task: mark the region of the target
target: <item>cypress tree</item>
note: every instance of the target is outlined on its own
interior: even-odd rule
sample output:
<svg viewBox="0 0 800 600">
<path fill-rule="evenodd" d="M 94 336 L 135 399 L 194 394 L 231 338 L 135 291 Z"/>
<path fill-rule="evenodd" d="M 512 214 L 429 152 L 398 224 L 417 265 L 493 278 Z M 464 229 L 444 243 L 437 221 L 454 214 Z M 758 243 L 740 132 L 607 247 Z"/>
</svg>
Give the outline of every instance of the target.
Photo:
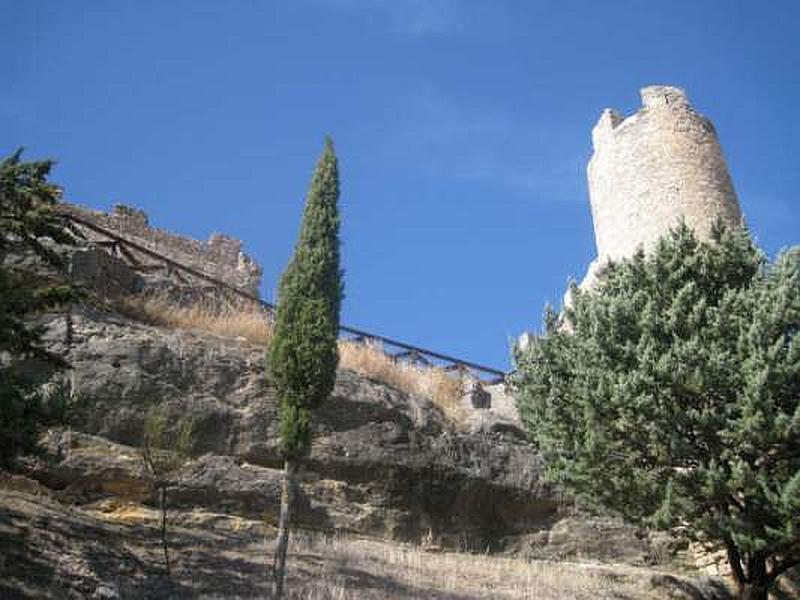
<svg viewBox="0 0 800 600">
<path fill-rule="evenodd" d="M 279 431 L 285 463 L 278 536 L 274 562 L 274 597 L 282 598 L 291 512 L 295 491 L 294 477 L 298 462 L 309 453 L 311 441 L 311 413 L 332 393 L 338 362 L 337 344 L 340 308 L 343 295 L 343 279 L 340 265 L 338 200 L 339 196 L 338 166 L 331 139 L 326 137 L 324 150 L 315 169 L 306 201 L 299 237 L 293 255 L 280 280 L 274 330 L 268 354 L 268 367 L 279 403 Z"/>
</svg>

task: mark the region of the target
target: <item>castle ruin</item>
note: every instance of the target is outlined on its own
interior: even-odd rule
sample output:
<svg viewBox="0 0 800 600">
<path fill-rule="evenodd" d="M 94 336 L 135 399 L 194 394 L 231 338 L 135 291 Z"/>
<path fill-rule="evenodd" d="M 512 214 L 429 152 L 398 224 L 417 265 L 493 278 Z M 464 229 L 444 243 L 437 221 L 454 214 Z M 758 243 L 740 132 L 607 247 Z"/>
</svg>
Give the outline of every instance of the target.
<svg viewBox="0 0 800 600">
<path fill-rule="evenodd" d="M 703 239 L 707 239 L 713 222 L 718 218 L 731 225 L 740 225 L 742 217 L 739 205 L 715 130 L 710 120 L 693 110 L 685 91 L 674 86 L 648 86 L 641 90 L 642 109 L 626 119 L 612 109 L 605 109 L 592 132 L 594 152 L 587 169 L 590 199 L 598 255 L 590 267 L 582 286 L 591 286 L 599 269 L 608 261 L 630 257 L 640 246 L 646 250 L 682 219 Z"/>
<path fill-rule="evenodd" d="M 212 234 L 206 242 L 179 235 L 151 226 L 147 215 L 144 211 L 117 203 L 110 214 L 65 203 L 62 208 L 72 214 L 139 244 L 148 249 L 163 255 L 176 262 L 185 265 L 258 298 L 262 272 L 261 266 L 243 252 L 241 241 L 223 234 Z M 86 231 L 90 240 L 99 237 L 90 231 Z"/>
</svg>

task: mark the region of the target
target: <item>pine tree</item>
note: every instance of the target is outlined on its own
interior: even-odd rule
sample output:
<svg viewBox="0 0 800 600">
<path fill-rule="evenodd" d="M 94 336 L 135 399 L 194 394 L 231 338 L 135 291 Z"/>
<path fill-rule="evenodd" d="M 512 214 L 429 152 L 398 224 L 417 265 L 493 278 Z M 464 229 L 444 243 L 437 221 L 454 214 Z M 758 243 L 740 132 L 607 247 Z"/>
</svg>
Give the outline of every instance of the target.
<svg viewBox="0 0 800 600">
<path fill-rule="evenodd" d="M 654 251 L 606 267 L 595 291 L 572 289 L 573 303 L 563 314 L 546 313 L 544 334 L 516 358 L 517 370 L 512 382 L 520 412 L 529 432 L 549 461 L 549 477 L 573 491 L 586 504 L 613 509 L 631 520 L 654 527 L 674 527 L 706 545 L 725 550 L 742 598 L 764 600 L 778 577 L 800 562 L 800 336 L 800 247 L 785 252 L 773 263 L 768 263 L 745 231 L 715 227 L 711 243 L 701 242 L 683 225 L 661 240 Z"/>
<path fill-rule="evenodd" d="M 286 556 L 293 501 L 296 494 L 294 478 L 298 463 L 310 450 L 312 412 L 332 393 L 338 362 L 338 336 L 340 307 L 343 296 L 343 280 L 340 265 L 338 201 L 339 195 L 338 166 L 332 143 L 328 138 L 314 173 L 307 198 L 299 236 L 292 258 L 281 277 L 273 334 L 268 355 L 268 367 L 279 402 L 280 437 L 285 460 L 279 529 L 274 564 L 275 598 L 282 598 Z"/>
<path fill-rule="evenodd" d="M 30 326 L 31 317 L 39 312 L 54 308 L 77 298 L 77 291 L 70 285 L 31 273 L 11 269 L 4 265 L 7 256 L 12 253 L 33 255 L 59 270 L 64 271 L 64 259 L 42 240 L 49 239 L 60 244 L 72 245 L 76 242 L 67 220 L 56 210 L 60 196 L 60 189 L 48 181 L 53 161 L 22 162 L 20 151 L 0 161 L 0 467 L 9 465 L 18 454 L 36 450 L 39 431 L 44 424 L 53 422 L 54 414 L 47 397 L 39 392 L 33 381 L 17 368 L 17 360 L 31 358 L 46 362 L 57 369 L 66 367 L 65 360 L 45 350 L 42 341 L 42 329 Z"/>
</svg>

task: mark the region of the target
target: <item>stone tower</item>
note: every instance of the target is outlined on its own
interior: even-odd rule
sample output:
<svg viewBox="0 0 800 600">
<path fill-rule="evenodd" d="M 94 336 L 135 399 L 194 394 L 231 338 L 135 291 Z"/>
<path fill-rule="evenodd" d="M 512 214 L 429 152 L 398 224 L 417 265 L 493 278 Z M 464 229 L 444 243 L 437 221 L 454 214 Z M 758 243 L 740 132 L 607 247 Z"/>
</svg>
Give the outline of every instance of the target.
<svg viewBox="0 0 800 600">
<path fill-rule="evenodd" d="M 592 133 L 594 152 L 588 166 L 588 182 L 598 256 L 589 269 L 583 285 L 591 285 L 598 268 L 610 259 L 617 260 L 632 255 L 639 246 L 647 249 L 682 218 L 702 238 L 707 238 L 712 224 L 718 216 L 729 224 L 739 224 L 742 218 L 736 194 L 712 122 L 694 110 L 683 90 L 668 86 L 652 86 L 641 89 L 643 108 L 627 119 L 609 108 L 603 112 Z"/>
</svg>

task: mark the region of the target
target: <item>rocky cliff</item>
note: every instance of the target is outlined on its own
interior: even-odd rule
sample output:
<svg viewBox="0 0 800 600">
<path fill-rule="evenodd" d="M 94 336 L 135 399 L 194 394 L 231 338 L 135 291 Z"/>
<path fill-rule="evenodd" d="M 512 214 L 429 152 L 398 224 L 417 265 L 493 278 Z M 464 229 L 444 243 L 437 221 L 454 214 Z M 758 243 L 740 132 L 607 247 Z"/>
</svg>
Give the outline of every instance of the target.
<svg viewBox="0 0 800 600">
<path fill-rule="evenodd" d="M 143 502 L 153 501 L 142 476 L 138 449 L 141 445 L 144 417 L 150 405 L 163 405 L 173 424 L 188 418 L 193 424 L 192 460 L 174 478 L 173 502 L 182 507 L 200 507 L 250 518 L 273 518 L 278 502 L 279 458 L 277 445 L 275 396 L 265 375 L 263 348 L 238 340 L 195 331 L 170 330 L 147 326 L 114 314 L 86 308 L 75 311 L 70 323 L 60 314 L 47 318 L 49 347 L 65 356 L 73 366 L 69 376 L 72 392 L 79 402 L 75 431 L 51 433 L 46 459 L 26 462 L 29 473 L 70 500 L 81 503 L 94 501 L 110 494 L 126 495 Z M 431 403 L 342 369 L 333 395 L 317 415 L 315 444 L 303 468 L 301 525 L 323 530 L 356 532 L 409 541 L 433 538 L 450 547 L 501 548 L 506 537 L 543 528 L 557 515 L 558 501 L 552 490 L 540 482 L 541 462 L 517 429 L 505 427 L 499 432 L 462 433 Z"/>
<path fill-rule="evenodd" d="M 51 430 L 43 437 L 43 456 L 20 459 L 20 475 L 0 477 L 0 501 L 6 516 L 0 520 L 0 545 L 3 549 L 1 597 L 85 598 L 252 597 L 265 594 L 263 535 L 271 538 L 279 504 L 280 461 L 277 450 L 275 399 L 264 369 L 264 347 L 203 332 L 152 327 L 108 311 L 83 306 L 68 319 L 60 313 L 43 317 L 49 348 L 66 356 L 73 368 L 67 375 L 76 401 L 72 428 Z M 644 565 L 662 559 L 673 549 L 615 521 L 570 517 L 555 490 L 541 482 L 542 462 L 518 430 L 504 421 L 501 428 L 483 427 L 469 433 L 454 425 L 429 399 L 406 395 L 384 384 L 341 369 L 332 397 L 317 415 L 314 447 L 303 467 L 296 522 L 301 531 L 411 543 L 427 551 L 453 550 L 509 553 L 531 558 L 600 560 Z M 145 415 L 150 405 L 164 406 L 172 429 L 189 419 L 195 427 L 190 460 L 170 477 L 169 499 L 175 574 L 171 582 L 164 579 L 159 559 L 156 501 L 152 480 L 146 476 L 140 451 Z M 322 565 L 322 556 L 303 554 L 293 577 L 297 586 L 309 583 L 303 569 Z M 413 588 L 395 596 L 373 580 L 375 593 L 364 597 L 428 597 Z M 229 584 L 219 582 L 219 573 L 239 573 Z M 360 579 L 349 587 L 370 587 Z M 373 551 L 388 552 L 388 546 L 374 546 Z"/>
<path fill-rule="evenodd" d="M 70 370 L 58 374 L 35 362 L 26 366 L 44 385 L 65 384 L 72 396 L 71 426 L 49 430 L 42 440 L 42 455 L 19 458 L 16 474 L 0 474 L 0 598 L 252 597 L 264 595 L 263 537 L 271 538 L 279 507 L 280 465 L 274 392 L 266 375 L 265 348 L 240 338 L 215 335 L 205 331 L 153 326 L 114 310 L 117 295 L 131 292 L 123 283 L 136 280 L 136 288 L 165 290 L 173 283 L 160 273 L 141 280 L 116 258 L 90 244 L 71 253 L 72 276 L 95 290 L 84 304 L 63 312 L 39 316 L 48 348 L 70 362 Z M 314 447 L 300 470 L 301 492 L 295 511 L 297 528 L 316 535 L 360 537 L 435 551 L 499 552 L 543 559 L 588 558 L 645 565 L 672 555 L 674 548 L 615 521 L 575 517 L 556 490 L 542 482 L 543 463 L 518 426 L 512 400 L 495 388 L 480 400 L 465 396 L 463 408 L 473 411 L 458 424 L 429 399 L 412 395 L 345 369 L 340 369 L 333 395 L 315 415 Z M 174 579 L 165 581 L 159 561 L 155 487 L 141 457 L 146 416 L 153 406 L 165 412 L 169 435 L 191 422 L 193 432 L 188 460 L 168 477 L 169 512 L 176 563 Z M 42 266 L 26 256 L 4 256 L 5 265 L 40 271 Z M 239 573 L 231 584 L 218 584 L 219 573 Z M 396 597 L 423 597 L 412 587 Z M 109 293 L 109 273 L 115 274 L 115 293 Z M 303 564 L 320 562 L 309 555 L 298 559 Z M 291 576 L 308 579 L 314 569 Z M 376 591 L 386 587 L 373 580 Z M 361 578 L 354 587 L 365 589 Z"/>
</svg>

